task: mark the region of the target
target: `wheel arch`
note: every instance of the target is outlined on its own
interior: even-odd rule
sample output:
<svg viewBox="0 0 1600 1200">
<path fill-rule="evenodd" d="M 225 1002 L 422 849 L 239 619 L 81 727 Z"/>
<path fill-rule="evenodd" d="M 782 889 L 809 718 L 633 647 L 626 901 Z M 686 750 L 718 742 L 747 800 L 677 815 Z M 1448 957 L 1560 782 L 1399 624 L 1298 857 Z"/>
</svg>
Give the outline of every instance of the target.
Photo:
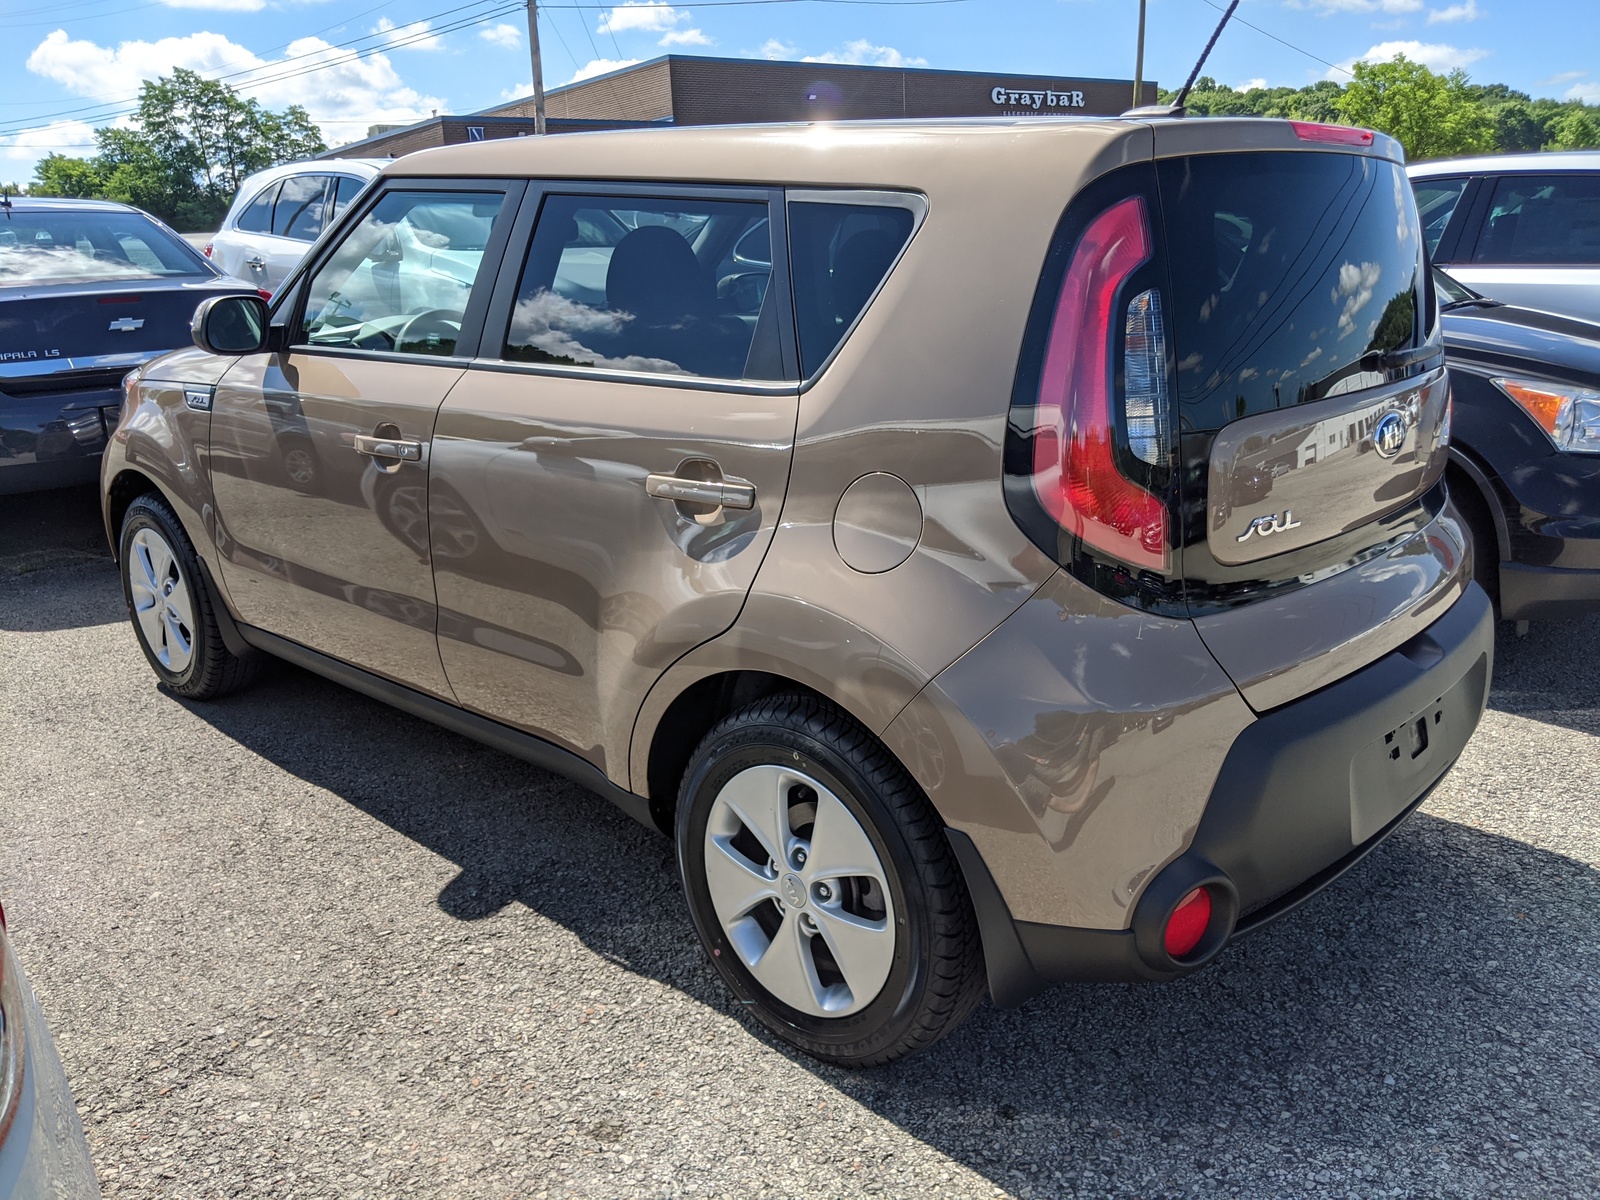
<svg viewBox="0 0 1600 1200">
<path fill-rule="evenodd" d="M 114 561 L 119 557 L 121 527 L 128 509 L 139 496 L 154 492 L 171 504 L 154 479 L 136 468 L 126 467 L 118 471 L 104 491 L 102 509 L 108 539 Z"/>
<path fill-rule="evenodd" d="M 1501 561 L 1509 560 L 1512 554 L 1509 525 L 1504 505 L 1492 481 L 1489 470 L 1460 447 L 1453 444 L 1448 451 L 1447 478 L 1453 482 L 1465 481 L 1486 510 L 1494 529 L 1497 547 Z"/>
<path fill-rule="evenodd" d="M 645 698 L 635 722 L 629 754 L 629 786 L 648 799 L 655 822 L 670 834 L 682 771 L 697 744 L 718 721 L 736 709 L 778 691 L 812 693 L 848 713 L 880 740 L 893 720 L 928 681 L 929 675 L 874 635 L 839 616 L 795 598 L 758 594 L 751 596 L 738 622 L 722 635 L 690 651 L 663 674 Z"/>
</svg>

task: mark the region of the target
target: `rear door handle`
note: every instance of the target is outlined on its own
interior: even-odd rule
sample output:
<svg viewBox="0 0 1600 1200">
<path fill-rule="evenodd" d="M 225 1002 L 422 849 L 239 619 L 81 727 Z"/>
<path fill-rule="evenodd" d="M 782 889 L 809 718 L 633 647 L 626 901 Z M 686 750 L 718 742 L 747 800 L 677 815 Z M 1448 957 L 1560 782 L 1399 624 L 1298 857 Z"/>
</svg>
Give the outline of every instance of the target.
<svg viewBox="0 0 1600 1200">
<path fill-rule="evenodd" d="M 756 490 L 753 484 L 723 480 L 707 480 L 652 473 L 647 476 L 645 483 L 647 494 L 654 498 L 693 504 L 701 504 L 734 509 L 747 510 L 754 507 Z"/>
<path fill-rule="evenodd" d="M 422 443 L 418 441 L 379 436 L 355 435 L 353 439 L 353 445 L 356 452 L 376 458 L 384 458 L 402 461 L 420 462 L 423 456 Z"/>
<path fill-rule="evenodd" d="M 257 256 L 246 260 L 244 264 L 255 270 L 263 270 L 265 266 L 264 260 Z"/>
</svg>

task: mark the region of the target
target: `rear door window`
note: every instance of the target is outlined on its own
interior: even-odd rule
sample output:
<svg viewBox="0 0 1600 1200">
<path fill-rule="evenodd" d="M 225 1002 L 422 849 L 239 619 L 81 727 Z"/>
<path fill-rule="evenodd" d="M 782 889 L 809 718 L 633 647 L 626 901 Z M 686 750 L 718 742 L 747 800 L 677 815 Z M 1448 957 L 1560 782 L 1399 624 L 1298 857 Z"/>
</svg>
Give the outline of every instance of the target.
<svg viewBox="0 0 1600 1200">
<path fill-rule="evenodd" d="M 910 208 L 885 205 L 792 201 L 788 207 L 791 273 L 803 379 L 820 369 L 867 306 L 910 237 L 916 220 Z"/>
<path fill-rule="evenodd" d="M 340 175 L 335 177 L 335 191 L 328 220 L 332 220 L 360 193 L 367 181 L 351 176 Z"/>
<path fill-rule="evenodd" d="M 326 175 L 300 175 L 289 177 L 283 181 L 275 209 L 272 230 L 275 235 L 308 242 L 315 240 L 322 230 L 325 196 L 329 180 Z"/>
<path fill-rule="evenodd" d="M 1184 430 L 1213 430 L 1248 415 L 1383 383 L 1383 374 L 1362 364 L 1368 353 L 1412 347 L 1427 335 L 1418 316 L 1428 314 L 1422 241 L 1411 189 L 1400 166 L 1372 156 L 1312 152 L 1266 152 L 1167 159 L 1157 165 L 1172 285 L 1174 349 Z"/>
<path fill-rule="evenodd" d="M 1467 177 L 1449 179 L 1427 179 L 1414 181 L 1413 188 L 1428 253 L 1434 254 L 1468 183 Z"/>
<path fill-rule="evenodd" d="M 767 203 L 761 201 L 550 194 L 543 201 L 505 339 L 503 355 L 508 360 L 549 365 L 722 378 L 779 378 L 776 297 L 770 292 L 771 258 Z"/>
<path fill-rule="evenodd" d="M 1600 266 L 1600 173 L 1584 174 L 1503 177 L 1496 180 L 1488 216 L 1474 249 L 1473 263 L 1488 265 Z"/>
<path fill-rule="evenodd" d="M 275 181 L 255 196 L 241 214 L 236 224 L 237 229 L 244 232 L 271 233 L 274 203 L 279 191 L 279 184 Z"/>
</svg>

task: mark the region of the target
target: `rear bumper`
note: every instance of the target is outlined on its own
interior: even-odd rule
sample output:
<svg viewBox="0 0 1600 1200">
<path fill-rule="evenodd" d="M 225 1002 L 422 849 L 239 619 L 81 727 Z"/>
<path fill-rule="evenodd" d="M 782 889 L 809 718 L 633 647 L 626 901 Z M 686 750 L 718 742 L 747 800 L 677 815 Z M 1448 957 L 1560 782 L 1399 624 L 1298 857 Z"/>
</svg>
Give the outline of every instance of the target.
<svg viewBox="0 0 1600 1200">
<path fill-rule="evenodd" d="M 80 392 L 16 396 L 0 393 L 0 495 L 60 487 L 94 481 L 109 433 L 115 427 L 122 402 L 121 389 L 111 388 Z"/>
<path fill-rule="evenodd" d="M 1493 614 L 1487 595 L 1474 585 L 1443 616 L 1394 651 L 1352 675 L 1254 720 L 1233 740 L 1190 846 L 1152 877 L 1138 897 L 1128 929 L 1081 929 L 1014 920 L 972 840 L 954 830 L 950 838 L 966 874 L 983 933 L 992 995 L 998 1005 L 1014 1004 L 1056 982 L 1172 979 L 1207 964 L 1229 941 L 1294 908 L 1344 872 L 1403 823 L 1453 763 L 1478 724 L 1488 692 L 1493 658 Z M 1214 900 L 1212 923 L 1195 951 L 1180 961 L 1168 957 L 1161 942 L 1167 918 L 1189 890 L 1208 885 Z"/>
</svg>

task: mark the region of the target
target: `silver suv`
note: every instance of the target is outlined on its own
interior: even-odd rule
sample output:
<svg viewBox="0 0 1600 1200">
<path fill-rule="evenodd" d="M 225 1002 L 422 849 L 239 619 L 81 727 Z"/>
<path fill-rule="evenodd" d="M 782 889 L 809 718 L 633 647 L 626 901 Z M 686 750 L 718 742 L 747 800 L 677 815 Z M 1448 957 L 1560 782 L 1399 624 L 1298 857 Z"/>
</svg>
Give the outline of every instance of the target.
<svg viewBox="0 0 1600 1200">
<path fill-rule="evenodd" d="M 674 839 L 689 915 L 715 970 L 754 1017 L 802 1050 L 844 1064 L 881 1063 L 933 1043 L 987 994 L 1009 1005 L 1056 981 L 1177 979 L 1333 879 L 1403 822 L 1454 760 L 1480 719 L 1492 663 L 1491 615 L 1442 480 L 1450 415 L 1437 308 L 1397 145 L 1366 131 L 1267 120 L 995 120 L 583 133 L 436 149 L 393 162 L 273 299 L 211 300 L 196 313 L 196 348 L 158 360 L 132 383 L 102 478 L 135 632 L 158 678 L 176 695 L 203 700 L 246 682 L 260 653 L 274 654 L 580 781 Z"/>
<path fill-rule="evenodd" d="M 1408 168 L 1434 262 L 1477 293 L 1511 304 L 1600 322 L 1600 151 L 1567 152 L 1494 156 L 1418 163 Z"/>
<path fill-rule="evenodd" d="M 388 159 L 335 159 L 284 164 L 250 175 L 242 184 L 218 231 L 210 239 L 203 251 L 224 273 L 245 281 L 270 294 L 277 289 L 321 233 L 377 175 Z"/>
</svg>

